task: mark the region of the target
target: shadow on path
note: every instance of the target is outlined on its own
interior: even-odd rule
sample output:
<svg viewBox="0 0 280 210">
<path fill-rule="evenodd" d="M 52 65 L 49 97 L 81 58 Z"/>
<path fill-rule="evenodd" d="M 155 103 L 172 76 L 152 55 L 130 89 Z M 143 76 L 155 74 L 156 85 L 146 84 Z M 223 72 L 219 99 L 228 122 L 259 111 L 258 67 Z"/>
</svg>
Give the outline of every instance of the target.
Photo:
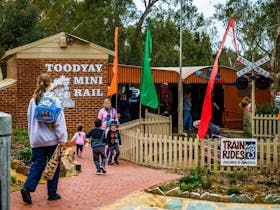
<svg viewBox="0 0 280 210">
<path fill-rule="evenodd" d="M 107 166 L 107 174 L 97 175 L 93 162 L 91 148 L 84 148 L 84 152 L 82 157 L 76 160 L 82 164 L 82 172 L 77 176 L 65 178 L 61 178 L 59 182 L 58 191 L 62 198 L 61 200 L 52 201 L 48 201 L 47 190 L 46 184 L 38 185 L 36 192 L 31 193 L 33 203 L 30 205 L 24 203 L 19 192 L 15 192 L 11 193 L 11 210 L 23 210 L 30 209 L 35 210 L 39 209 L 56 210 L 68 210 L 72 209 L 77 210 L 89 210 L 98 209 L 104 206 L 109 205 L 132 193 L 140 191 L 152 186 L 166 181 L 175 179 L 180 177 L 179 175 L 167 173 L 164 171 L 147 168 L 125 161 L 120 160 L 120 165 Z"/>
</svg>

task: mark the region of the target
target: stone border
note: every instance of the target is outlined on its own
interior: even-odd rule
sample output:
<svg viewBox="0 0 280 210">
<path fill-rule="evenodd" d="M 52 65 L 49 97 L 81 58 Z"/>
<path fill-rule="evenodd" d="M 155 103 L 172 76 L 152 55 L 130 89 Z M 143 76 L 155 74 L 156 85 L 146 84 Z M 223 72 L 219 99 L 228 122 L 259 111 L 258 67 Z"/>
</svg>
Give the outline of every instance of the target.
<svg viewBox="0 0 280 210">
<path fill-rule="evenodd" d="M 269 204 L 280 204 L 280 195 L 271 195 L 273 194 L 265 195 L 257 195 L 253 198 L 252 198 L 246 194 L 242 194 L 238 196 L 236 194 L 228 195 L 222 195 L 205 192 L 201 194 L 194 192 L 185 191 L 181 191 L 179 187 L 176 187 L 166 192 L 164 192 L 158 187 L 155 187 L 145 190 L 146 192 L 160 195 L 177 197 L 190 198 L 200 200 L 204 200 L 216 202 L 235 203 L 248 203 Z"/>
</svg>

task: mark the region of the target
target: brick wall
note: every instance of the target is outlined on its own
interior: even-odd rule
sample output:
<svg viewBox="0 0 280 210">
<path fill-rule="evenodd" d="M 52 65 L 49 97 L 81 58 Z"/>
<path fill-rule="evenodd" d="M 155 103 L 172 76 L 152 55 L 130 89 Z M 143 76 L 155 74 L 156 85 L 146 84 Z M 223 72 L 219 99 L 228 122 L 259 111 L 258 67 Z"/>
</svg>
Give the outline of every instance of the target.
<svg viewBox="0 0 280 210">
<path fill-rule="evenodd" d="M 5 89 L 0 90 L 0 111 L 12 115 L 13 128 L 14 126 L 15 128 L 17 117 L 16 119 L 17 113 L 17 99 L 17 88 L 16 84 L 12 86 Z"/>
<path fill-rule="evenodd" d="M 98 112 L 102 106 L 104 99 L 106 98 L 108 82 L 108 60 L 78 60 L 70 59 L 66 60 L 52 59 L 19 59 L 16 61 L 17 71 L 17 91 L 16 95 L 17 103 L 17 111 L 16 116 L 17 124 L 19 128 L 27 129 L 27 123 L 26 114 L 29 102 L 36 87 L 37 77 L 42 73 L 47 73 L 47 69 L 44 64 L 62 64 L 60 65 L 69 64 L 103 64 L 102 71 L 100 72 L 57 72 L 53 71 L 48 73 L 53 80 L 63 75 L 66 77 L 71 77 L 70 84 L 71 99 L 76 103 L 74 108 L 64 108 L 68 132 L 69 133 L 74 133 L 78 124 L 80 123 L 84 125 L 84 132 L 88 131 L 93 128 L 93 122 L 96 117 L 97 119 Z M 78 77 L 101 76 L 103 77 L 103 84 L 97 85 L 74 85 L 74 76 Z M 100 88 L 104 96 L 92 96 L 74 97 L 74 88 L 87 89 Z M 7 96 L 2 95 L 1 99 Z"/>
</svg>

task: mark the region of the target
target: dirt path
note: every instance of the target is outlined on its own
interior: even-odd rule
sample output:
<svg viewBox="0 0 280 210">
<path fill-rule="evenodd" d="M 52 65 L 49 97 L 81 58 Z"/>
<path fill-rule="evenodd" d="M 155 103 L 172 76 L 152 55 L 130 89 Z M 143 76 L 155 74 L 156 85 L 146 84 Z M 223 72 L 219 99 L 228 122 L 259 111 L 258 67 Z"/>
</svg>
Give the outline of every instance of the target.
<svg viewBox="0 0 280 210">
<path fill-rule="evenodd" d="M 98 176 L 95 172 L 95 167 L 92 160 L 92 153 L 90 148 L 86 148 L 82 158 L 77 159 L 82 165 L 82 171 L 78 176 L 60 179 L 58 191 L 62 198 L 61 200 L 53 201 L 47 201 L 47 190 L 45 184 L 38 186 L 36 192 L 31 194 L 33 203 L 30 205 L 24 204 L 21 197 L 20 192 L 15 192 L 11 193 L 11 210 L 20 210 L 33 209 L 31 210 L 43 209 L 52 210 L 50 209 L 61 210 L 88 210 L 97 209 L 103 206 L 109 205 L 130 194 L 160 183 L 163 182 L 174 179 L 179 178 L 179 175 L 167 173 L 163 171 L 146 168 L 126 161 L 120 161 L 120 165 L 107 166 L 107 174 Z"/>
</svg>

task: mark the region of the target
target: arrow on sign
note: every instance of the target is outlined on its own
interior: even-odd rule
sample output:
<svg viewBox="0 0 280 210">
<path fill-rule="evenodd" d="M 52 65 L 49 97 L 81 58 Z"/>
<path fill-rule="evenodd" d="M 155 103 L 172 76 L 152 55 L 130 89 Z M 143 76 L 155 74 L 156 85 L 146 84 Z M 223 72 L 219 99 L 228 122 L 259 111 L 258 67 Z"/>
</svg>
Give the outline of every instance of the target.
<svg viewBox="0 0 280 210">
<path fill-rule="evenodd" d="M 270 76 L 269 75 L 269 72 L 260 67 L 259 66 L 265 63 L 270 60 L 269 56 L 268 55 L 253 63 L 244 58 L 240 57 L 239 56 L 239 61 L 243 64 L 247 66 L 243 69 L 237 72 L 237 76 L 239 77 L 251 71 L 252 70 L 254 70 L 259 73 L 266 77 Z"/>
</svg>

